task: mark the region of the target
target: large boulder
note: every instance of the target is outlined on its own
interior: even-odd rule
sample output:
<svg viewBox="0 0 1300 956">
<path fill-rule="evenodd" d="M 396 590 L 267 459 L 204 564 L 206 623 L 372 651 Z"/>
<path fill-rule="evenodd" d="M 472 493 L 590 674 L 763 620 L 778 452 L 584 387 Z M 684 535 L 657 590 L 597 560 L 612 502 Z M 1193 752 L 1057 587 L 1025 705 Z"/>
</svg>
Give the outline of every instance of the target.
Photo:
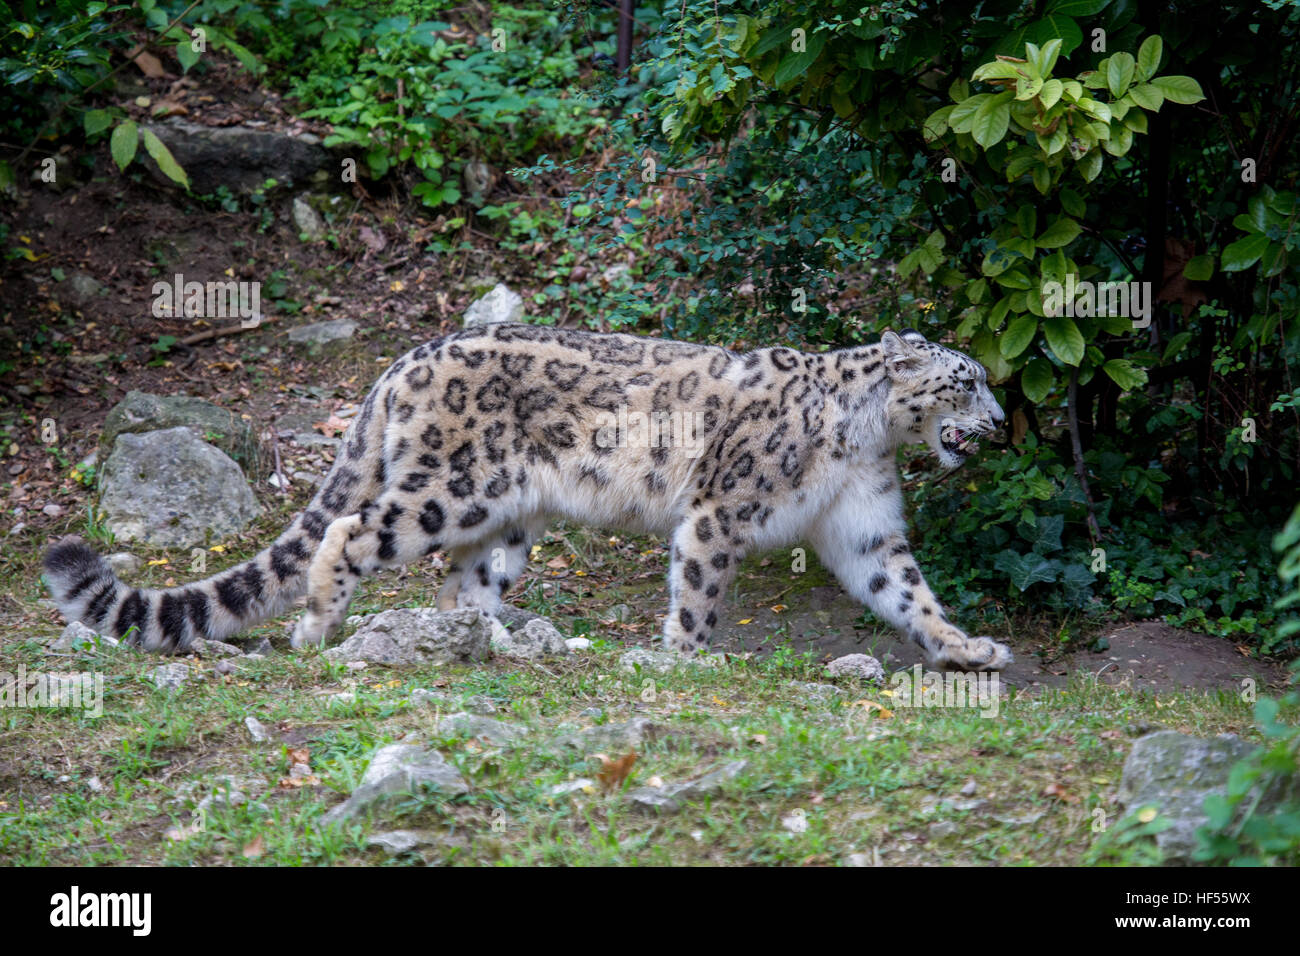
<svg viewBox="0 0 1300 956">
<path fill-rule="evenodd" d="M 140 541 L 156 547 L 191 547 L 241 531 L 262 512 L 237 464 L 223 452 L 199 439 L 188 428 L 178 427 L 138 434 L 119 434 L 103 468 L 100 505 L 108 528 L 122 541 Z"/>
<path fill-rule="evenodd" d="M 481 662 L 487 658 L 493 631 L 491 618 L 474 608 L 440 611 L 433 608 L 409 608 L 388 610 L 365 618 L 354 633 L 338 646 L 325 651 L 325 656 L 334 660 L 371 662 L 392 665 L 428 663 L 442 665 L 458 662 Z"/>
<path fill-rule="evenodd" d="M 200 194 L 214 192 L 222 185 L 237 194 L 251 194 L 261 189 L 268 178 L 274 178 L 279 186 L 290 187 L 321 179 L 337 161 L 313 134 L 290 135 L 282 131 L 257 129 L 240 126 L 210 127 L 175 118 L 163 122 L 145 124 L 145 128 L 156 133 L 188 175 L 193 191 Z"/>
<path fill-rule="evenodd" d="M 1206 796 L 1226 793 L 1228 777 L 1233 765 L 1253 752 L 1255 747 L 1235 736 L 1226 734 L 1212 739 L 1204 739 L 1169 730 L 1162 730 L 1142 737 L 1135 742 L 1124 766 L 1118 799 L 1130 813 L 1151 805 L 1173 824 L 1154 836 L 1167 864 L 1190 863 L 1198 844 L 1195 831 L 1209 822 L 1203 807 Z M 1282 801 L 1300 799 L 1300 777 L 1275 785 L 1261 795 L 1256 813 L 1265 813 Z M 1249 799 L 1238 806 L 1238 814 L 1244 814 Z"/>
<path fill-rule="evenodd" d="M 197 437 L 221 449 L 249 472 L 253 473 L 260 459 L 260 448 L 252 427 L 235 413 L 202 399 L 184 395 L 164 396 L 133 390 L 108 412 L 101 434 L 100 443 L 105 454 L 111 450 L 120 435 L 186 427 Z"/>
</svg>

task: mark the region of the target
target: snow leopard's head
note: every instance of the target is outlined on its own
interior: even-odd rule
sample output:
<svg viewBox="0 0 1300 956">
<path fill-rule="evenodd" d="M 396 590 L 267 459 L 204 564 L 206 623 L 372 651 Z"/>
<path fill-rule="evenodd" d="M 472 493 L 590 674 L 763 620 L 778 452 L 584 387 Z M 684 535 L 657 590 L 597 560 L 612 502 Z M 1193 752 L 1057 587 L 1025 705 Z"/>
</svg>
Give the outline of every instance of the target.
<svg viewBox="0 0 1300 956">
<path fill-rule="evenodd" d="M 1003 411 L 988 388 L 986 371 L 980 363 L 962 353 L 928 341 L 918 332 L 907 330 L 900 334 L 885 332 L 881 339 L 887 376 L 890 382 L 889 417 L 895 432 L 904 442 L 926 442 L 944 467 L 957 467 L 978 448 L 977 439 L 996 430 L 1006 420 Z"/>
</svg>

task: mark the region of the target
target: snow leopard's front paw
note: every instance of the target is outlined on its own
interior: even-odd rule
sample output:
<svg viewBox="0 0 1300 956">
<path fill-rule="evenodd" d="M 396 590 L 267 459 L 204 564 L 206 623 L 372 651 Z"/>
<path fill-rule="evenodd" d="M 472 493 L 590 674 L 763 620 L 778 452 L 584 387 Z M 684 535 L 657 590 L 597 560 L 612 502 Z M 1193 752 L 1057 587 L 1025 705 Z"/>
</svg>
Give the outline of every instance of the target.
<svg viewBox="0 0 1300 956">
<path fill-rule="evenodd" d="M 965 650 L 967 658 L 965 664 L 967 669 L 979 671 L 1000 671 L 1013 662 L 1014 656 L 1010 648 L 987 636 L 978 637 L 967 638 Z"/>
<path fill-rule="evenodd" d="M 298 620 L 290 638 L 290 643 L 293 649 L 297 650 L 309 646 L 323 646 L 327 636 L 326 622 L 318 615 L 309 612 L 303 614 Z"/>
</svg>

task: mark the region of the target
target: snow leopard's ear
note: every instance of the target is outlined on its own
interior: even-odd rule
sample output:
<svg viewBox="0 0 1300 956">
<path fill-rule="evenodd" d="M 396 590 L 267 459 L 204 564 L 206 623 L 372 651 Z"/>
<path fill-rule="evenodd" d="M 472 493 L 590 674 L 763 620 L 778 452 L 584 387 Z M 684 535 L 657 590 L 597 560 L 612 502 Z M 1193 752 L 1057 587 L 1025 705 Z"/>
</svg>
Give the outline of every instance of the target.
<svg viewBox="0 0 1300 956">
<path fill-rule="evenodd" d="M 882 334 L 881 341 L 884 351 L 886 366 L 891 377 L 907 377 L 918 372 L 924 363 L 924 356 L 910 342 L 892 331 L 887 331 Z M 912 333 L 919 337 L 919 333 Z"/>
</svg>

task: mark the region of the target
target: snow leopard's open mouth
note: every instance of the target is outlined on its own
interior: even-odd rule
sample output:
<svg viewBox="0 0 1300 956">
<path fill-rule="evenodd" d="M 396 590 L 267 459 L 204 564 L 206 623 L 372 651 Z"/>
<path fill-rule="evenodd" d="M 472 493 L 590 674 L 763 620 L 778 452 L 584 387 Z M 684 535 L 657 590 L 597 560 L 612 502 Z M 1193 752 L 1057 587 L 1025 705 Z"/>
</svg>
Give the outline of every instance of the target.
<svg viewBox="0 0 1300 956">
<path fill-rule="evenodd" d="M 975 453 L 978 449 L 978 440 L 982 432 L 972 428 L 953 425 L 949 425 L 940 430 L 940 442 L 944 450 L 948 453 L 963 459 Z"/>
</svg>

